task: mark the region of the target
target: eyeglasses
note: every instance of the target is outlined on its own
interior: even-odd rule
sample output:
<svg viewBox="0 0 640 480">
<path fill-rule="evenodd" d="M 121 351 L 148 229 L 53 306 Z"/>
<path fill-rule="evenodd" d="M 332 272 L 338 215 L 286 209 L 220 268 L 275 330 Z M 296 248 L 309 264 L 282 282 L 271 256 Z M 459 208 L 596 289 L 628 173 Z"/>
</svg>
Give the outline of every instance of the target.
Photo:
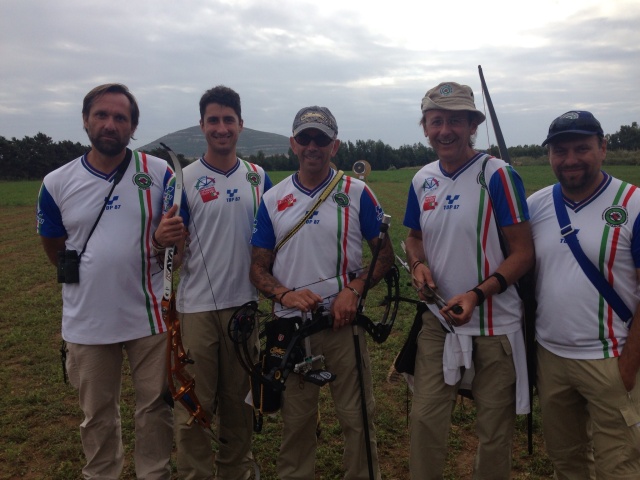
<svg viewBox="0 0 640 480">
<path fill-rule="evenodd" d="M 308 146 L 312 140 L 315 144 L 315 145 L 322 148 L 328 146 L 334 139 L 324 134 L 320 133 L 314 137 L 304 133 L 300 133 L 293 138 L 299 145 L 304 146 Z"/>
</svg>

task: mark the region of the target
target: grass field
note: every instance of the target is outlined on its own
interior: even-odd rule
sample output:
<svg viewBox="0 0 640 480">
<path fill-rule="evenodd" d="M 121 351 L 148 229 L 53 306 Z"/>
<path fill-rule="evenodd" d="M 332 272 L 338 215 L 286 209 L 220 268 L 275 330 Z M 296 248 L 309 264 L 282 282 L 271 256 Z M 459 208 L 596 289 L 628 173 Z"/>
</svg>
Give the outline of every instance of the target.
<svg viewBox="0 0 640 480">
<path fill-rule="evenodd" d="M 0 399 L 0 479 L 43 479 L 66 480 L 80 478 L 83 461 L 78 426 L 82 419 L 75 390 L 62 382 L 59 351 L 61 306 L 60 287 L 56 282 L 54 269 L 46 259 L 35 231 L 35 202 L 40 182 L 0 182 L 0 220 L 4 227 L 0 237 L 0 256 L 2 263 L 0 274 L 0 326 L 3 332 L 0 342 L 3 360 L 0 364 L 0 380 L 4 389 Z M 380 461 L 384 479 L 408 479 L 408 443 L 407 414 L 411 399 L 404 386 L 386 383 L 388 368 L 399 349 L 411 324 L 414 308 L 406 303 L 401 308 L 394 330 L 385 344 L 377 345 L 370 342 L 377 407 L 376 418 Z M 392 218 L 390 233 L 395 248 L 399 251 L 399 243 L 407 234 L 402 224 L 407 188 L 415 170 L 372 172 L 368 181 Z M 475 447 L 473 428 L 474 404 L 468 400 L 457 405 L 454 415 L 446 479 L 469 478 Z M 333 480 L 341 478 L 341 433 L 325 390 L 322 399 L 322 429 L 317 458 L 317 479 Z M 525 417 L 518 417 L 513 460 L 513 479 L 536 479 L 551 478 L 552 470 L 543 448 L 537 410 L 534 418 L 536 427 L 534 456 L 527 455 Z M 274 466 L 280 439 L 280 420 L 275 417 L 265 420 L 264 432 L 255 436 L 254 452 L 265 480 L 275 479 Z M 129 375 L 126 370 L 122 406 L 123 431 L 127 461 L 122 479 L 134 479 L 131 451 L 133 447 L 132 414 L 133 401 Z M 555 181 L 548 166 L 527 166 L 518 168 L 529 193 Z M 640 181 L 640 166 L 612 166 L 605 168 L 609 173 L 638 185 Z M 378 293 L 370 294 L 367 308 L 371 318 L 377 318 L 369 305 L 374 304 Z M 273 172 L 271 176 L 275 183 L 285 176 L 286 172 Z M 413 296 L 409 288 L 404 284 L 403 296 Z M 409 276 L 401 272 L 403 285 Z"/>
</svg>

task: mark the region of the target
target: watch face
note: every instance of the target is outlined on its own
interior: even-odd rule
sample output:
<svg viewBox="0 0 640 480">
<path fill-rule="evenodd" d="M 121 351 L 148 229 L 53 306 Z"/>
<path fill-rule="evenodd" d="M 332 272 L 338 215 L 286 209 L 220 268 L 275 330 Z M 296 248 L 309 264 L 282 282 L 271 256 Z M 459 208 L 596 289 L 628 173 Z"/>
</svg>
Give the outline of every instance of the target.
<svg viewBox="0 0 640 480">
<path fill-rule="evenodd" d="M 366 166 L 364 162 L 362 161 L 358 161 L 354 163 L 353 168 L 354 173 L 359 174 L 364 174 L 366 169 Z"/>
</svg>

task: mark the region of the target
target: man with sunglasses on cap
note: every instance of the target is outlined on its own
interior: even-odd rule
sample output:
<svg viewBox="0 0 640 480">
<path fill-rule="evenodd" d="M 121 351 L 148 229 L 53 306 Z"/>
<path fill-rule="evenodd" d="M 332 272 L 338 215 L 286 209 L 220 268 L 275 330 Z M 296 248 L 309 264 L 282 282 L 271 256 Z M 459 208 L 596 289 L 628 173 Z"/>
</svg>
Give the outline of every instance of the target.
<svg viewBox="0 0 640 480">
<path fill-rule="evenodd" d="M 329 385 L 345 441 L 343 460 L 347 479 L 369 479 L 364 429 L 369 428 L 373 467 L 376 479 L 380 478 L 373 421 L 374 404 L 370 364 L 363 329 L 358 327 L 369 425 L 364 427 L 352 328 L 348 328 L 355 319 L 359 301 L 364 292 L 368 269 L 362 265 L 362 242 L 365 238 L 373 252 L 378 245 L 383 211 L 374 194 L 364 182 L 342 174 L 334 188 L 330 186 L 338 173 L 330 167 L 330 162 L 339 150 L 338 128 L 335 118 L 326 107 L 311 106 L 301 109 L 295 116 L 290 144 L 299 161 L 299 170 L 266 192 L 259 207 L 252 243 L 251 281 L 264 295 L 274 299 L 274 313 L 280 317 L 299 317 L 323 307 L 331 315 L 332 327 L 309 336 L 312 355 L 324 355 L 326 370 L 337 376 Z M 291 374 L 287 381 L 281 410 L 284 428 L 277 464 L 278 477 L 286 480 L 314 478 L 319 386 L 307 381 L 301 375 Z M 393 263 L 393 251 L 389 240 L 383 242 L 373 272 L 373 285 L 382 279 Z M 277 250 L 276 246 L 313 208 L 312 215 L 293 236 Z M 327 187 L 332 190 L 324 201 L 314 208 L 317 200 Z"/>
<path fill-rule="evenodd" d="M 447 454 L 447 437 L 462 371 L 473 366 L 475 370 L 472 386 L 477 412 L 476 430 L 479 442 L 474 465 L 473 479 L 509 479 L 511 472 L 511 447 L 516 413 L 529 413 L 525 351 L 522 329 L 522 303 L 513 283 L 533 266 L 533 248 L 523 185 L 517 173 L 503 161 L 474 150 L 473 144 L 478 126 L 486 117 L 475 108 L 471 87 L 446 81 L 428 91 L 421 104 L 423 132 L 440 159 L 426 165 L 415 176 L 410 186 L 404 223 L 410 230 L 406 241 L 407 255 L 415 286 L 437 288 L 448 303 L 441 311 L 434 308 L 423 315 L 423 325 L 418 337 L 410 431 L 410 472 L 413 480 L 441 479 Z M 501 248 L 501 235 L 506 249 Z"/>
<path fill-rule="evenodd" d="M 536 256 L 536 296 L 538 304 L 536 319 L 537 357 L 537 385 L 541 407 L 545 443 L 558 479 L 639 479 L 640 475 L 640 317 L 638 286 L 640 282 L 640 191 L 633 185 L 612 177 L 601 169 L 606 153 L 606 142 L 601 125 L 589 111 L 570 111 L 553 120 L 543 145 L 547 145 L 550 165 L 559 182 L 535 193 L 528 199 Z"/>
</svg>

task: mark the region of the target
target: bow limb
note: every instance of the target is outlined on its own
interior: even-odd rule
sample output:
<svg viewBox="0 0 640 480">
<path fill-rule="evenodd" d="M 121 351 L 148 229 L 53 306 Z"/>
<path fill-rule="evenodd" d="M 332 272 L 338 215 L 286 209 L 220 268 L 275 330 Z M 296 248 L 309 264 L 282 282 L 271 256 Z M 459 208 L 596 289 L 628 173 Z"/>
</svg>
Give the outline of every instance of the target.
<svg viewBox="0 0 640 480">
<path fill-rule="evenodd" d="M 511 161 L 506 144 L 499 124 L 496 112 L 494 107 L 486 84 L 481 66 L 479 65 L 478 67 L 483 93 L 486 99 L 489 112 L 500 154 L 500 158 L 511 165 Z"/>
<path fill-rule="evenodd" d="M 388 236 L 388 229 L 392 218 L 388 215 L 384 215 L 380 229 L 380 232 L 376 246 L 372 253 L 372 259 L 367 274 L 363 291 L 359 298 L 356 319 L 356 324 L 362 326 L 371 336 L 376 343 L 382 343 L 387 339 L 396 318 L 400 298 L 399 293 L 399 273 L 393 262 L 390 268 L 386 271 L 383 278 L 385 282 L 387 289 L 384 300 L 385 309 L 382 320 L 376 323 L 369 319 L 364 313 L 364 306 L 368 293 L 373 285 L 373 277 L 380 253 L 385 242 L 389 241 Z"/>
<path fill-rule="evenodd" d="M 167 365 L 168 385 L 174 401 L 179 401 L 187 410 L 191 416 L 188 423 L 190 424 L 194 421 L 210 432 L 211 424 L 195 393 L 195 381 L 185 369 L 186 365 L 193 363 L 184 349 L 181 336 L 180 323 L 177 312 L 175 295 L 173 283 L 174 256 L 176 252 L 176 245 L 167 248 L 165 252 L 164 271 L 164 285 L 162 303 L 163 320 L 168 330 L 167 355 Z M 166 144 L 160 143 L 168 152 L 173 164 L 174 172 L 173 204 L 177 206 L 179 211 L 182 199 L 183 183 L 183 177 L 180 163 L 174 152 Z"/>
</svg>

